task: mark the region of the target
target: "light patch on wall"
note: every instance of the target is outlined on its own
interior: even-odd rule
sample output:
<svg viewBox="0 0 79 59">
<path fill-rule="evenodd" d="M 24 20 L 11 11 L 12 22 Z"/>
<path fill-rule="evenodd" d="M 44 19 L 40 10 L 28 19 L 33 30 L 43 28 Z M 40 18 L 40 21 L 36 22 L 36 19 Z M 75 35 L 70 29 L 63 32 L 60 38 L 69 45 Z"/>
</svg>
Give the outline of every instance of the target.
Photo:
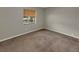
<svg viewBox="0 0 79 59">
<path fill-rule="evenodd" d="M 24 9 L 23 12 L 23 24 L 27 24 L 36 23 L 36 11 L 31 9 Z"/>
</svg>

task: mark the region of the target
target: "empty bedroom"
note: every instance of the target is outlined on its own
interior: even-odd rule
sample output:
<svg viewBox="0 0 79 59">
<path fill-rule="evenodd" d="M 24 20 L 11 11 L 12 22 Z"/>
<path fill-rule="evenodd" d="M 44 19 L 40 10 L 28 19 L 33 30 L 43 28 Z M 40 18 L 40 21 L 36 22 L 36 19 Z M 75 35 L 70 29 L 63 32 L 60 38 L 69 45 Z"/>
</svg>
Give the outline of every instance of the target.
<svg viewBox="0 0 79 59">
<path fill-rule="evenodd" d="M 79 52 L 79 7 L 0 7 L 0 52 Z"/>
</svg>

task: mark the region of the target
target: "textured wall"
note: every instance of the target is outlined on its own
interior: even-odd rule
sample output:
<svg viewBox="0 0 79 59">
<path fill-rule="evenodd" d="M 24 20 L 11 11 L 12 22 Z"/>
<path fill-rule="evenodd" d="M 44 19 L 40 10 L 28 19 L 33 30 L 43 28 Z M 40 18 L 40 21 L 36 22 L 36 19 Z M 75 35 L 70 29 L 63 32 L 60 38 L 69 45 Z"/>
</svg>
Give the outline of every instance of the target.
<svg viewBox="0 0 79 59">
<path fill-rule="evenodd" d="M 61 7 L 57 8 L 53 7 L 55 8 L 47 8 L 46 11 L 46 28 L 50 30 L 59 32 L 65 34 L 70 35 L 68 36 L 72 36 L 78 38 L 79 38 L 79 8 L 76 8 L 72 7 L 74 8 L 68 7 L 69 8 L 65 7 L 63 7 L 59 8 Z"/>
<path fill-rule="evenodd" d="M 1 8 L 0 6 L 0 40 L 14 36 L 24 33 L 31 31 L 36 30 L 40 28 L 43 28 L 43 24 L 44 16 L 43 18 L 44 14 L 43 12 L 45 11 L 41 8 L 25 8 L 13 7 L 9 7 L 11 8 L 7 7 Z M 35 9 L 37 13 L 36 20 L 36 24 L 32 24 L 24 25 L 22 21 L 23 17 L 23 9 Z"/>
</svg>

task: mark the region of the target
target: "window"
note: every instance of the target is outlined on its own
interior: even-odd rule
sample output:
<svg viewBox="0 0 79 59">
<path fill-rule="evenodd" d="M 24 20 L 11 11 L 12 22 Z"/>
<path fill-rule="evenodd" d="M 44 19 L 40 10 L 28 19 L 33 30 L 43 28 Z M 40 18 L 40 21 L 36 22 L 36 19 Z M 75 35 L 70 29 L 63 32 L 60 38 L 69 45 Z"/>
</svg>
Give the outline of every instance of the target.
<svg viewBox="0 0 79 59">
<path fill-rule="evenodd" d="M 23 18 L 23 24 L 25 24 L 36 23 L 36 14 L 35 10 L 28 9 L 24 9 L 23 13 L 24 11 Z"/>
</svg>

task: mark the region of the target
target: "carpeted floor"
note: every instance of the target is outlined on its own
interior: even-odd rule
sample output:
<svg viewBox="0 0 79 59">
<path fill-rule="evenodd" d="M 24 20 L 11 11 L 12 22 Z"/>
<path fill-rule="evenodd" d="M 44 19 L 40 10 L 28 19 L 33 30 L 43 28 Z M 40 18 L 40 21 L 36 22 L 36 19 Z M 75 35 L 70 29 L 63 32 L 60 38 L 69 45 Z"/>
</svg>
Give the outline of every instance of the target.
<svg viewBox="0 0 79 59">
<path fill-rule="evenodd" d="M 0 51 L 7 52 L 75 52 L 79 51 L 79 40 L 65 35 L 57 33 L 52 31 L 46 30 L 38 30 L 40 31 L 33 32 L 19 37 L 11 39 L 12 40 L 8 40 L 0 43 Z"/>
</svg>

